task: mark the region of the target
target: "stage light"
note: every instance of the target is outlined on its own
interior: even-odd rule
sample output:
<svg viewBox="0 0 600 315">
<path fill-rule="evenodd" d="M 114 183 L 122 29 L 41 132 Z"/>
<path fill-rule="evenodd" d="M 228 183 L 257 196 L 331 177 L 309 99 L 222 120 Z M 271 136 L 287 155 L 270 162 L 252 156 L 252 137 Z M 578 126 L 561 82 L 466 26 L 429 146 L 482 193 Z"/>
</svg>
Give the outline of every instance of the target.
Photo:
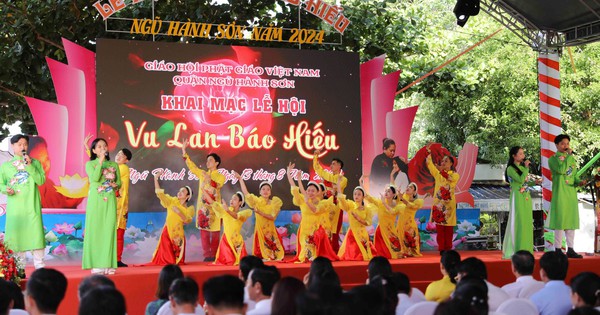
<svg viewBox="0 0 600 315">
<path fill-rule="evenodd" d="M 457 24 L 462 27 L 467 23 L 469 16 L 474 16 L 478 14 L 480 9 L 480 0 L 457 0 L 456 4 L 453 11 L 457 19 Z"/>
</svg>

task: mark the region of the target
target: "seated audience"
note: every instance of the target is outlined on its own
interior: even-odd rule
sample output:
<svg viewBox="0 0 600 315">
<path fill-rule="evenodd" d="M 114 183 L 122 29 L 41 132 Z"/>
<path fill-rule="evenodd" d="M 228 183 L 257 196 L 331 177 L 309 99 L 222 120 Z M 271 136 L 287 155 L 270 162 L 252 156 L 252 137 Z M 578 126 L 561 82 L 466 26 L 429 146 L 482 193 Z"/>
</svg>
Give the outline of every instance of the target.
<svg viewBox="0 0 600 315">
<path fill-rule="evenodd" d="M 83 279 L 78 288 L 78 298 L 79 300 L 92 289 L 101 286 L 106 286 L 116 288 L 114 283 L 111 279 L 104 275 L 98 274 L 94 274 Z"/>
<path fill-rule="evenodd" d="M 396 282 L 396 278 L 393 274 L 389 276 L 378 276 L 374 278 L 369 282 L 368 286 L 371 286 L 377 289 L 382 300 L 382 306 L 381 310 L 382 314 L 391 315 L 396 314 L 396 309 L 399 303 L 398 295 L 398 290 L 399 286 Z M 410 286 L 407 290 L 410 294 Z"/>
<path fill-rule="evenodd" d="M 13 299 L 10 293 L 10 289 L 7 281 L 0 279 L 0 315 L 8 315 L 10 310 L 14 304 Z"/>
<path fill-rule="evenodd" d="M 115 288 L 108 286 L 97 286 L 88 291 L 85 295 L 82 296 L 79 306 L 78 315 L 126 315 L 126 306 L 124 296 Z"/>
<path fill-rule="evenodd" d="M 13 314 L 28 314 L 25 310 L 25 306 L 24 297 L 21 287 L 14 282 L 10 281 L 7 282 L 9 289 L 10 295 L 12 299 L 13 303 L 13 305 L 9 313 L 12 315 Z"/>
<path fill-rule="evenodd" d="M 304 282 L 307 288 L 307 292 L 317 297 L 321 302 L 326 304 L 327 307 L 331 307 L 331 303 L 335 303 L 342 297 L 342 291 L 341 282 L 329 259 L 324 257 L 317 257 L 312 262 L 308 273 L 304 277 Z"/>
<path fill-rule="evenodd" d="M 205 312 L 210 315 L 241 314 L 246 314 L 246 308 L 244 302 L 244 283 L 239 278 L 228 275 L 224 275 L 208 279 L 202 286 L 202 291 L 205 302 Z"/>
<path fill-rule="evenodd" d="M 341 309 L 339 314 L 352 315 L 357 314 L 390 315 L 394 314 L 394 308 L 386 308 L 387 303 L 385 302 L 385 298 L 381 290 L 377 289 L 376 285 L 369 284 L 367 285 L 361 285 L 353 288 L 344 294 L 336 308 Z M 372 283 L 380 282 L 381 278 L 379 276 L 372 280 Z M 320 313 L 324 315 L 328 313 Z"/>
<path fill-rule="evenodd" d="M 600 276 L 593 272 L 582 272 L 571 279 L 570 285 L 572 293 L 571 296 L 571 300 L 574 307 L 577 308 L 586 306 L 600 309 Z"/>
<path fill-rule="evenodd" d="M 532 275 L 534 270 L 535 260 L 533 255 L 529 251 L 523 250 L 519 250 L 511 256 L 511 269 L 516 278 L 515 282 L 507 284 L 501 288 L 512 298 L 524 298 L 528 299 L 532 295 L 544 287 L 544 283 L 540 281 L 535 280 Z"/>
<path fill-rule="evenodd" d="M 162 306 L 169 301 L 169 289 L 172 283 L 176 280 L 184 277 L 183 273 L 181 269 L 178 265 L 171 264 L 163 267 L 160 272 L 158 278 L 158 286 L 155 295 L 157 299 L 148 303 L 145 311 L 145 315 L 156 315 Z"/>
<path fill-rule="evenodd" d="M 196 282 L 192 278 L 186 277 L 177 279 L 172 283 L 169 289 L 169 304 L 173 315 L 197 314 L 196 310 L 198 303 L 199 288 Z M 199 313 L 204 315 L 204 312 Z"/>
<path fill-rule="evenodd" d="M 487 269 L 483 261 L 474 257 L 470 257 L 462 260 L 458 267 L 458 271 L 457 275 L 458 279 L 458 283 L 460 283 L 461 279 L 466 276 L 473 276 L 479 278 L 484 281 L 487 286 L 488 290 L 488 296 L 487 303 L 489 307 L 490 311 L 495 311 L 499 307 L 501 303 L 510 298 L 507 293 L 500 288 L 490 283 L 487 279 Z"/>
<path fill-rule="evenodd" d="M 398 302 L 395 311 L 395 315 L 403 315 L 409 307 L 419 302 L 414 302 L 410 297 L 413 290 L 411 287 L 409 279 L 407 275 L 401 272 L 397 272 L 392 275 L 393 279 L 393 283 L 397 286 L 397 290 Z"/>
<path fill-rule="evenodd" d="M 272 266 L 265 266 L 252 269 L 247 280 L 246 287 L 250 297 L 250 299 L 256 303 L 254 309 L 245 313 L 248 315 L 271 315 L 271 306 L 272 302 L 271 297 L 273 288 L 275 284 L 280 278 L 280 274 L 276 267 Z"/>
<path fill-rule="evenodd" d="M 451 299 L 438 305 L 434 314 L 447 315 L 465 314 L 466 315 L 483 315 L 492 314 L 489 311 L 487 285 L 485 281 L 479 277 L 470 275 L 466 275 L 457 284 L 453 295 Z"/>
<path fill-rule="evenodd" d="M 332 261 L 325 257 L 316 257 L 311 263 L 309 271 L 304 277 L 303 281 L 307 288 L 310 286 L 311 278 L 321 278 L 324 273 L 329 272 L 335 272 L 335 271 L 331 262 Z"/>
<path fill-rule="evenodd" d="M 571 310 L 569 312 L 567 315 L 600 315 L 600 311 L 596 308 L 591 307 L 587 306 L 582 306 L 584 307 L 578 307 Z"/>
<path fill-rule="evenodd" d="M 59 306 L 65 295 L 67 287 L 67 279 L 62 273 L 54 269 L 46 268 L 39 268 L 33 272 L 27 282 L 26 287 L 27 292 L 25 300 L 26 308 L 30 315 L 47 314 L 55 314 Z"/>
<path fill-rule="evenodd" d="M 247 255 L 249 256 L 242 257 L 240 261 L 239 268 L 238 276 L 241 281 L 245 284 L 248 278 L 250 271 L 255 268 L 264 266 L 264 263 L 261 258 L 251 255 Z M 244 286 L 245 293 L 244 298 L 244 302 L 247 307 L 247 311 L 254 309 L 256 303 L 249 299 L 249 294 Z"/>
<path fill-rule="evenodd" d="M 381 275 L 391 276 L 393 271 L 391 265 L 389 261 L 386 257 L 380 256 L 374 256 L 369 262 L 367 269 L 368 278 L 366 283 L 369 284 L 370 280 L 377 276 L 383 276 Z"/>
<path fill-rule="evenodd" d="M 303 282 L 296 278 L 292 277 L 283 277 L 274 285 L 271 297 L 272 297 L 271 315 L 296 315 L 297 313 L 296 297 L 304 293 L 306 288 Z"/>
<path fill-rule="evenodd" d="M 425 297 L 428 301 L 441 302 L 448 300 L 455 289 L 456 283 L 457 268 L 461 260 L 460 254 L 453 250 L 447 250 L 442 253 L 440 264 L 440 270 L 443 276 L 443 278 L 429 284 L 425 293 Z"/>
<path fill-rule="evenodd" d="M 566 255 L 561 252 L 548 252 L 544 253 L 539 262 L 540 266 L 540 277 L 545 284 L 544 288 L 532 295 L 530 299 L 536 306 L 541 315 L 563 315 L 567 313 L 572 309 L 571 296 L 571 290 L 564 282 L 568 268 L 568 259 Z"/>
</svg>

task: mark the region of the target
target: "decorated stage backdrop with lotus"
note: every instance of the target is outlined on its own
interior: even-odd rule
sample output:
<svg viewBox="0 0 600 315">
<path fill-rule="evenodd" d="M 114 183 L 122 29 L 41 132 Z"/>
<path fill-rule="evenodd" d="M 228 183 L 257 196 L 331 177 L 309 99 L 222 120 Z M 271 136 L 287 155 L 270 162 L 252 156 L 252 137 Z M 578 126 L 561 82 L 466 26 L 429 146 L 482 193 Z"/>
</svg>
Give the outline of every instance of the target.
<svg viewBox="0 0 600 315">
<path fill-rule="evenodd" d="M 149 262 L 166 215 L 154 193 L 153 174 L 161 169 L 164 173 L 160 181 L 167 193 L 175 194 L 181 186 L 190 185 L 195 191 L 191 203 L 196 203 L 198 180 L 188 170 L 181 156 L 181 145 L 184 139 L 191 141 L 187 151 L 198 166 L 204 167 L 206 155 L 215 152 L 223 158 L 218 170 L 228 179 L 221 192 L 226 200 L 240 187 L 231 171 L 242 173 L 251 192 L 258 193 L 258 184 L 266 179 L 273 184 L 273 193 L 285 202 L 276 224 L 287 253 L 294 252 L 300 214 L 292 204 L 285 169 L 289 162 L 294 162 L 304 181 L 321 179 L 312 170 L 312 156 L 315 149 L 321 149 L 321 163 L 325 169 L 333 157 L 344 160 L 344 171 L 349 180 L 346 195 L 357 185 L 360 174 L 368 174 L 372 159 L 381 152 L 381 141 L 385 136 L 396 140 L 398 156 L 408 157 L 408 144 L 417 107 L 394 110 L 394 99 L 400 72 L 383 75 L 384 56 L 359 65 L 358 54 L 344 52 L 199 45 L 98 39 L 96 54 L 63 38 L 68 64 L 63 64 L 47 58 L 57 94 L 57 104 L 27 97 L 40 137 L 32 137 L 30 154 L 41 161 L 47 176 L 46 183 L 40 188 L 44 210 L 44 222 L 49 258 L 65 262 L 79 263 L 85 229 L 85 207 L 88 184 L 84 169 L 88 157 L 83 148 L 84 136 L 89 134 L 106 139 L 113 157 L 120 148 L 127 147 L 134 153 L 131 163 L 129 217 L 125 238 L 124 261 Z M 465 205 L 474 203 L 469 188 L 473 177 L 477 147 L 467 143 L 457 155 L 457 171 L 462 175 L 456 189 L 457 201 Z M 422 148 L 408 161 L 407 177 L 419 184 L 419 193 L 428 209 L 433 186 L 432 179 L 425 166 L 426 149 Z M 478 233 L 478 210 L 470 210 L 464 218 L 460 212 L 454 241 L 458 247 L 467 234 Z M 188 249 L 186 255 L 188 261 L 202 260 L 199 233 L 194 224 L 185 227 Z M 435 236 L 427 227 L 429 211 L 417 214 L 423 249 L 433 248 Z M 254 218 L 245 222 L 242 232 L 250 249 Z M 430 147 L 435 162 L 448 152 L 440 143 Z M 4 208 L 0 208 L 0 227 L 4 225 Z M 348 229 L 345 221 L 342 234 Z"/>
</svg>

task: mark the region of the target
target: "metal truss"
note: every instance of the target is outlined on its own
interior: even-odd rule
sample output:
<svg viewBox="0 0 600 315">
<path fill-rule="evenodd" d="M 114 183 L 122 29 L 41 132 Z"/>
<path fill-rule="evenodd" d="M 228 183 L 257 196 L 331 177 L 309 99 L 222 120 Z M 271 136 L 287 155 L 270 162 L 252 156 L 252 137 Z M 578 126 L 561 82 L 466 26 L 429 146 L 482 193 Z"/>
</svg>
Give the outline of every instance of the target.
<svg viewBox="0 0 600 315">
<path fill-rule="evenodd" d="M 501 0 L 480 0 L 480 7 L 493 18 L 506 27 L 526 43 L 535 51 L 544 53 L 553 52 L 561 52 L 564 45 L 565 47 L 565 34 L 551 30 L 541 30 L 524 16 L 520 13 Z"/>
<path fill-rule="evenodd" d="M 540 52 L 561 52 L 563 47 L 568 46 L 576 46 L 598 41 L 600 40 L 600 14 L 593 9 L 598 3 L 594 0 L 595 6 L 588 4 L 588 0 L 579 0 L 583 5 L 598 18 L 594 21 L 562 30 L 542 30 L 503 0 L 480 0 L 480 7 L 500 23 L 509 29 L 526 43 L 534 50 Z"/>
</svg>

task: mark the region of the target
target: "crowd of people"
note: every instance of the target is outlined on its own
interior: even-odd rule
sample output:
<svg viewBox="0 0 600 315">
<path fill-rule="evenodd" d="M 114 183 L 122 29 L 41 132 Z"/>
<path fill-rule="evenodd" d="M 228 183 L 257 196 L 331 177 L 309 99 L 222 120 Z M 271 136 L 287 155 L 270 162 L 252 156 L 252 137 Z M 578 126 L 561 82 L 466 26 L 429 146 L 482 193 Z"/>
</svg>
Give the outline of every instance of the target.
<svg viewBox="0 0 600 315">
<path fill-rule="evenodd" d="M 283 277 L 275 265 L 267 265 L 257 256 L 245 256 L 240 260 L 238 276 L 226 275 L 213 277 L 199 284 L 191 277 L 185 275 L 178 265 L 165 265 L 158 276 L 155 300 L 148 302 L 145 315 L 190 314 L 308 315 L 365 314 L 385 315 L 422 314 L 539 314 L 543 315 L 600 314 L 600 278 L 596 272 L 582 272 L 570 279 L 570 286 L 565 283 L 569 261 L 565 254 L 553 251 L 545 253 L 539 260 L 539 280 L 534 279 L 535 258 L 529 251 L 518 251 L 511 258 L 515 281 L 500 287 L 489 282 L 485 262 L 472 256 L 462 260 L 459 253 L 449 249 L 443 253 L 440 264 L 441 280 L 430 283 L 424 293 L 411 285 L 409 278 L 405 273 L 394 271 L 388 259 L 380 256 L 373 257 L 368 264 L 365 284 L 343 290 L 342 282 L 331 261 L 324 257 L 317 257 L 312 261 L 309 271 L 302 279 Z M 33 272 L 27 282 L 25 294 L 13 283 L 0 279 L 0 314 L 55 314 L 66 293 L 67 280 L 62 273 L 54 269 L 40 268 Z M 91 315 L 123 315 L 127 313 L 125 298 L 111 279 L 104 275 L 91 275 L 83 280 L 78 287 L 79 309 L 68 310 L 70 314 Z"/>
</svg>

